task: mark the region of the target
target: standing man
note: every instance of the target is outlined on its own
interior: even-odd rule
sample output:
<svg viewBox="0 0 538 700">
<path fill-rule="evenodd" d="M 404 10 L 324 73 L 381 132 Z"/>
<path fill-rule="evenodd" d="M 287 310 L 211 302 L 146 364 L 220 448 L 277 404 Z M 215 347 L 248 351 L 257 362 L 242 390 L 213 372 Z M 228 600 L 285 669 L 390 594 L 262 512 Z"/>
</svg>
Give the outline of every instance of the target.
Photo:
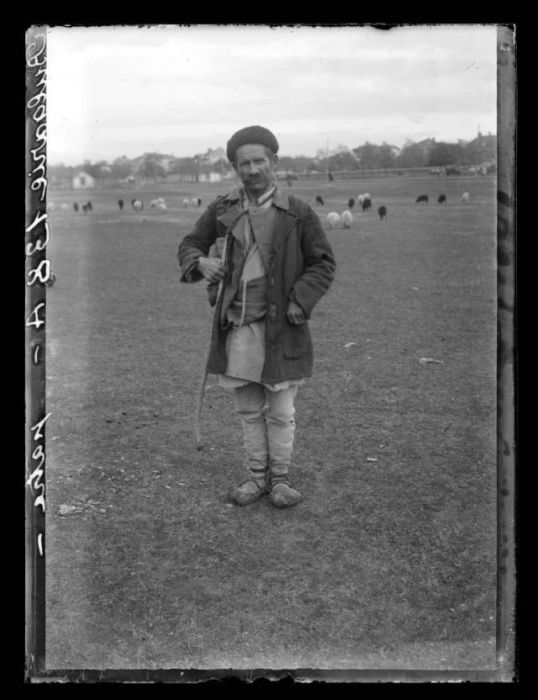
<svg viewBox="0 0 538 700">
<path fill-rule="evenodd" d="M 243 507 L 267 493 L 274 506 L 283 508 L 296 505 L 302 496 L 290 483 L 289 476 L 295 431 L 294 402 L 299 386 L 312 374 L 313 352 L 308 320 L 315 305 L 328 290 L 334 278 L 335 262 L 333 252 L 317 216 L 308 204 L 277 189 L 273 177 L 279 145 L 273 133 L 261 126 L 251 126 L 236 132 L 227 143 L 227 156 L 242 183 L 241 187 L 213 201 L 195 225 L 194 231 L 181 242 L 178 253 L 182 282 L 207 281 L 210 303 L 215 306 L 211 342 L 206 371 L 218 375 L 220 385 L 234 391 L 237 412 L 242 421 L 247 478 L 231 492 L 233 502 Z M 209 257 L 212 244 L 221 252 L 220 257 Z"/>
</svg>

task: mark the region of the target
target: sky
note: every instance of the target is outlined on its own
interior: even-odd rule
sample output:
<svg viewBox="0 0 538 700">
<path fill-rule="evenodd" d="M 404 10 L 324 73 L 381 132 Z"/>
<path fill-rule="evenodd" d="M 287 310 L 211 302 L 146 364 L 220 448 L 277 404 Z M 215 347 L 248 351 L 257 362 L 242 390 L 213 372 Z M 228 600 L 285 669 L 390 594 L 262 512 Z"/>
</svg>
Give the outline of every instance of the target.
<svg viewBox="0 0 538 700">
<path fill-rule="evenodd" d="M 93 161 L 157 152 L 182 157 L 225 146 L 232 133 L 247 125 L 260 124 L 274 131 L 280 144 L 279 154 L 314 156 L 319 149 L 385 142 L 401 147 L 407 139 L 471 140 L 479 131 L 496 133 L 496 27 L 492 25 L 403 26 L 386 31 L 369 26 L 311 27 L 276 27 L 239 25 L 78 27 L 49 27 L 47 34 L 47 101 L 48 163 L 74 165 L 86 159 Z"/>
</svg>

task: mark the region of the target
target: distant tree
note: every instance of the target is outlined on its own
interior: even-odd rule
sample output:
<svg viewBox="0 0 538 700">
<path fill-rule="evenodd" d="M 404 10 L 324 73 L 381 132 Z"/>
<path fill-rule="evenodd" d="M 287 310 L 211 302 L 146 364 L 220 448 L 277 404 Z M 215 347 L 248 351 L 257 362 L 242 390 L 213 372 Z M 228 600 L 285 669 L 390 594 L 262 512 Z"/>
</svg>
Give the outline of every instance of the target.
<svg viewBox="0 0 538 700">
<path fill-rule="evenodd" d="M 308 171 L 308 170 L 313 168 L 313 159 L 307 156 L 299 155 L 294 158 L 295 162 L 295 173 L 303 173 Z"/>
<path fill-rule="evenodd" d="M 359 165 L 356 157 L 349 151 L 341 151 L 331 156 L 331 169 L 339 171 L 350 171 L 358 169 Z"/>
<path fill-rule="evenodd" d="M 375 169 L 379 167 L 378 149 L 378 147 L 366 141 L 363 145 L 353 149 L 353 150 L 361 169 Z"/>
<path fill-rule="evenodd" d="M 395 162 L 394 147 L 384 142 L 378 149 L 377 155 L 378 159 L 378 168 L 388 169 L 394 167 Z"/>
<path fill-rule="evenodd" d="M 195 162 L 193 157 L 184 157 L 180 158 L 177 158 L 172 161 L 170 165 L 170 172 L 174 174 L 178 174 L 183 176 L 187 176 L 194 177 L 197 171 L 197 166 Z"/>
<path fill-rule="evenodd" d="M 428 154 L 422 146 L 408 139 L 402 148 L 398 156 L 394 160 L 395 167 L 409 168 L 428 166 Z"/>
<path fill-rule="evenodd" d="M 148 180 L 156 181 L 159 178 L 166 177 L 166 170 L 157 159 L 156 154 L 148 154 L 142 163 L 139 170 L 140 175 Z"/>
<path fill-rule="evenodd" d="M 115 159 L 111 164 L 111 176 L 116 179 L 124 179 L 132 174 L 133 168 L 131 161 L 125 156 L 120 157 Z"/>
<path fill-rule="evenodd" d="M 476 165 L 487 162 L 495 161 L 497 152 L 497 141 L 496 136 L 490 134 L 486 136 L 479 133 L 477 137 L 471 141 L 463 144 L 463 156 L 464 160 L 467 164 Z"/>
<path fill-rule="evenodd" d="M 221 158 L 213 163 L 212 168 L 213 171 L 222 173 L 220 175 L 224 175 L 232 170 L 232 167 L 228 160 L 224 158 Z"/>
<path fill-rule="evenodd" d="M 459 164 L 463 159 L 463 147 L 458 143 L 436 142 L 433 146 L 429 154 L 428 165 L 434 167 Z"/>
<path fill-rule="evenodd" d="M 103 160 L 93 163 L 89 160 L 85 160 L 79 169 L 87 173 L 95 179 L 99 179 L 105 177 L 110 174 L 110 166 L 107 161 Z"/>
<path fill-rule="evenodd" d="M 80 169 L 73 166 L 67 166 L 61 163 L 56 165 L 48 164 L 47 166 L 48 174 L 51 179 L 71 179 L 74 175 L 76 170 Z"/>
</svg>

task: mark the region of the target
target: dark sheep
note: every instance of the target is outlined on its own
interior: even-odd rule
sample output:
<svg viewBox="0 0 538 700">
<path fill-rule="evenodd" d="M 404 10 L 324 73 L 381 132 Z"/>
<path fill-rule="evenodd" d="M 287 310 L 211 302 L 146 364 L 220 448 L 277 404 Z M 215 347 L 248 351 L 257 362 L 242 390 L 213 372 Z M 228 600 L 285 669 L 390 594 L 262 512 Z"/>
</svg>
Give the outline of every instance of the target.
<svg viewBox="0 0 538 700">
<path fill-rule="evenodd" d="M 197 200 L 198 207 L 201 207 L 202 205 L 202 198 L 198 197 Z"/>
<path fill-rule="evenodd" d="M 89 200 L 86 204 L 88 211 L 92 211 L 93 207 L 92 206 L 92 202 L 90 201 Z"/>
<path fill-rule="evenodd" d="M 362 210 L 365 211 L 371 209 L 372 203 L 371 204 L 371 200 L 369 197 L 365 197 L 363 200 L 362 205 Z"/>
<path fill-rule="evenodd" d="M 316 195 L 316 203 L 322 206 L 324 205 L 324 202 L 322 197 L 318 195 L 317 197 Z"/>
<path fill-rule="evenodd" d="M 348 201 L 348 208 L 352 210 L 355 204 L 355 200 L 354 198 L 350 198 Z"/>
<path fill-rule="evenodd" d="M 428 195 L 424 194 L 423 195 L 419 195 L 416 200 L 416 203 L 422 203 L 422 202 L 426 204 L 429 202 L 429 198 Z"/>
<path fill-rule="evenodd" d="M 118 206 L 120 210 L 123 210 L 124 206 L 124 200 L 120 199 L 118 201 Z"/>
<path fill-rule="evenodd" d="M 73 208 L 75 212 L 78 212 L 79 211 L 79 207 L 78 203 L 75 202 L 73 205 Z"/>
<path fill-rule="evenodd" d="M 378 208 L 378 214 L 381 220 L 386 219 L 387 215 L 387 210 L 386 206 L 383 205 Z"/>
<path fill-rule="evenodd" d="M 447 198 L 445 194 L 440 194 L 438 198 L 438 203 L 445 203 L 447 202 Z"/>
<path fill-rule="evenodd" d="M 88 210 L 88 208 L 87 204 L 83 204 L 82 206 L 82 210 L 84 214 L 87 214 Z"/>
</svg>

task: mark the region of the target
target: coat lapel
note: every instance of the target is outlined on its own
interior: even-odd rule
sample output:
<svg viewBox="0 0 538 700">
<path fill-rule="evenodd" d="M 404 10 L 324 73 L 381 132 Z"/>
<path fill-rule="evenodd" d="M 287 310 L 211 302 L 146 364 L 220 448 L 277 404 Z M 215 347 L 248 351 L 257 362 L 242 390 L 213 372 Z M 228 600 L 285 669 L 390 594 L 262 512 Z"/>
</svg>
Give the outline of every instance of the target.
<svg viewBox="0 0 538 700">
<path fill-rule="evenodd" d="M 221 214 L 217 216 L 217 220 L 225 227 L 226 232 L 231 231 L 241 216 L 245 214 L 245 210 L 238 204 L 235 204 L 229 208 Z"/>
<path fill-rule="evenodd" d="M 283 246 L 289 235 L 296 225 L 297 215 L 290 210 L 288 196 L 277 188 L 276 192 L 273 198 L 273 203 L 276 208 L 276 212 L 274 222 L 274 230 L 272 242 L 271 259 L 271 266 L 275 260 L 275 256 L 279 249 Z M 233 203 L 224 212 L 217 216 L 217 221 L 224 226 L 226 232 L 232 231 L 238 221 L 247 211 L 240 205 L 240 197 L 235 190 L 226 199 Z M 235 236 L 234 237 L 242 246 L 242 242 Z"/>
</svg>

